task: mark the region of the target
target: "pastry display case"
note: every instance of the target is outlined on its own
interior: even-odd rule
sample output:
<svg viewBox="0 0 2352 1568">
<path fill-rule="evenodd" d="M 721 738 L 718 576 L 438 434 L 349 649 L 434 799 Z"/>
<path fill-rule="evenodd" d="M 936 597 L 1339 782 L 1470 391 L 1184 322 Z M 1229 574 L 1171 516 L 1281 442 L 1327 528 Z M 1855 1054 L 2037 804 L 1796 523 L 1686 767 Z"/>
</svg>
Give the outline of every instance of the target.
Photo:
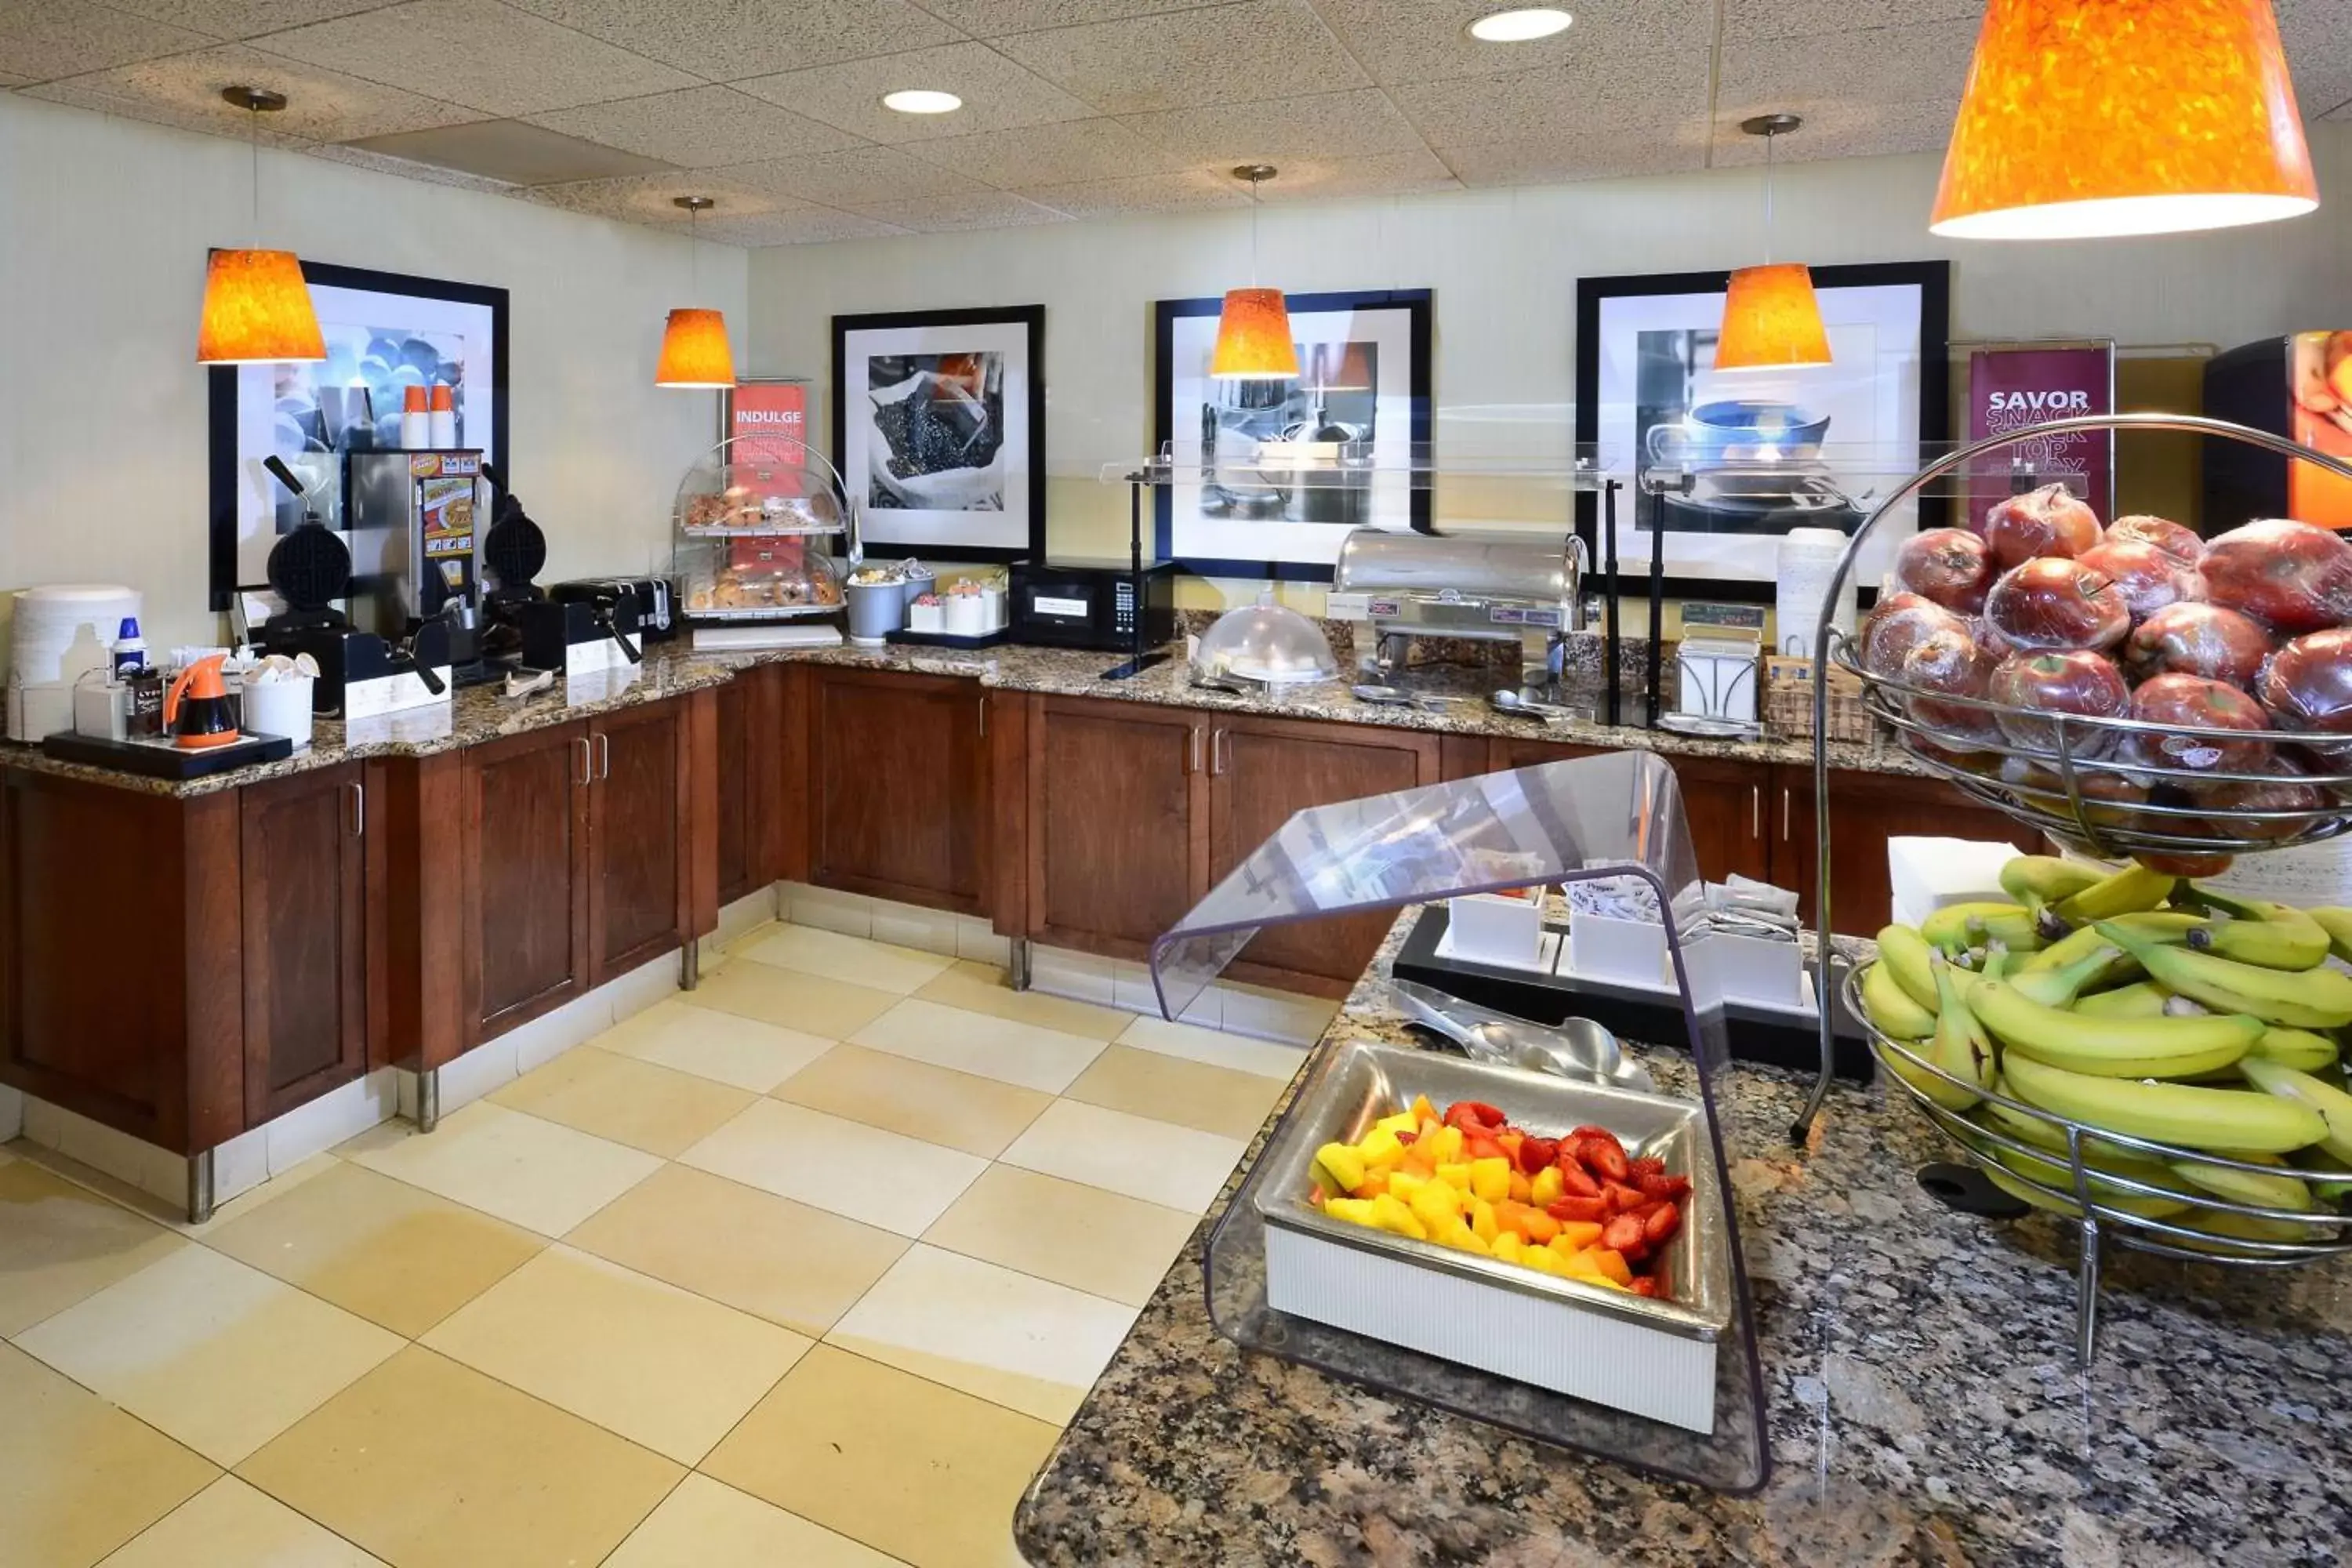
<svg viewBox="0 0 2352 1568">
<path fill-rule="evenodd" d="M 724 439 L 696 461 L 681 481 L 676 500 L 671 572 L 688 625 L 700 626 L 754 626 L 835 615 L 844 608 L 843 579 L 858 556 L 856 508 L 836 471 L 824 457 L 792 437 L 763 434 Z"/>
</svg>

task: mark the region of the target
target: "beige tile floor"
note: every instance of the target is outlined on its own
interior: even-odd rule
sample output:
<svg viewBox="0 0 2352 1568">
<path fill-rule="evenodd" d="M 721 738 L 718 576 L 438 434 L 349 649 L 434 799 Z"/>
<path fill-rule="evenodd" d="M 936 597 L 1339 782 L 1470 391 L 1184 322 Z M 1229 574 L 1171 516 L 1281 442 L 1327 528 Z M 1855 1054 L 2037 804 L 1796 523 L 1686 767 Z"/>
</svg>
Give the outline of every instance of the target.
<svg viewBox="0 0 2352 1568">
<path fill-rule="evenodd" d="M 1008 1525 L 1015 1500 L 1297 1065 L 1296 1050 L 1007 988 L 999 970 L 810 928 L 768 925 L 736 942 L 699 992 L 665 1002 L 446 1119 L 430 1137 L 388 1123 L 246 1196 L 201 1228 L 173 1224 L 115 1185 L 23 1142 L 0 1151 L 0 1568 L 439 1568 L 609 1564 L 611 1568 L 982 1568 L 1017 1562 Z"/>
</svg>

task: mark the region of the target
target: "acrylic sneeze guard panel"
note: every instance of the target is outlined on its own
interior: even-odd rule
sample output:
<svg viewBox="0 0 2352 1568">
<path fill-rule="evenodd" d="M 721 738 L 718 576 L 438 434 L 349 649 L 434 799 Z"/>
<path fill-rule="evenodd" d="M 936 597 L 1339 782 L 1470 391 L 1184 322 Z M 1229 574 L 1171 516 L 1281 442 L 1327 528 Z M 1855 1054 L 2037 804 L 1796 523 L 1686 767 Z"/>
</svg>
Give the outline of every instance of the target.
<svg viewBox="0 0 2352 1568">
<path fill-rule="evenodd" d="M 1712 1200 L 1685 1221 L 1717 1230 L 1730 1260 L 1733 1312 L 1717 1346 L 1713 1431 L 1701 1433 L 1605 1407 L 1269 1309 L 1265 1294 L 1265 1227 L 1255 1201 L 1276 1163 L 1263 1154 L 1210 1235 L 1204 1269 L 1212 1319 L 1235 1343 L 1547 1442 L 1727 1492 L 1753 1492 L 1769 1473 L 1761 1377 L 1750 1290 L 1728 1194 L 1734 1157 L 1717 1100 L 1730 1068 L 1726 1017 L 1719 996 L 1695 996 L 1687 952 L 1670 914 L 1675 894 L 1698 879 L 1680 791 L 1670 764 L 1652 753 L 1624 752 L 1514 770 L 1301 811 L 1248 857 L 1152 948 L 1152 976 L 1165 1016 L 1178 1017 L 1261 929 L 1347 913 L 1420 904 L 1453 896 L 1628 874 L 1651 882 L 1666 914 L 1666 942 L 1683 1005 L 1685 1038 L 1646 1044 L 1686 1050 L 1639 1050 L 1663 1094 L 1697 1104 L 1714 1180 L 1698 1184 Z M 1274 1151 L 1335 1069 L 1347 1036 L 1344 1012 L 1265 1147 Z"/>
</svg>

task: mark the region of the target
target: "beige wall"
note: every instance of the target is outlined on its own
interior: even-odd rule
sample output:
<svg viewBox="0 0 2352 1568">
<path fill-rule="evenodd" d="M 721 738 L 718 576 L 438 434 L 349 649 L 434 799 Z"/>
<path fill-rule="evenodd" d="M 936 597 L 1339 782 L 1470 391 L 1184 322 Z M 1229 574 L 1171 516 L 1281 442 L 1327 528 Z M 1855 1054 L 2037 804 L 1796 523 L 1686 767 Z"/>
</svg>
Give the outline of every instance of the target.
<svg viewBox="0 0 2352 1568">
<path fill-rule="evenodd" d="M 0 587 L 71 581 L 123 581 L 145 592 L 150 645 L 215 640 L 217 620 L 206 609 L 206 374 L 193 362 L 206 247 L 249 243 L 250 155 L 243 145 L 0 94 Z M 746 253 L 707 244 L 700 254 L 701 300 L 690 301 L 688 247 L 667 234 L 291 154 L 261 154 L 265 238 L 310 258 L 502 286 L 510 289 L 510 458 L 515 484 L 550 535 L 550 577 L 646 568 L 650 552 L 666 552 L 670 503 L 683 468 L 716 436 L 715 394 L 658 391 L 650 383 L 666 310 L 678 303 L 719 304 L 742 331 Z"/>
<path fill-rule="evenodd" d="M 1508 423 L 1528 442 L 1564 450 L 1572 394 L 1574 280 L 1590 276 L 1729 267 L 1759 258 L 1761 173 L 1742 171 L 1265 208 L 1259 273 L 1292 290 L 1426 286 L 1435 289 L 1439 442 L 1450 450 L 1489 446 Z M 757 372 L 828 376 L 830 315 L 841 312 L 1044 301 L 1047 308 L 1049 522 L 1054 549 L 1097 552 L 1125 539 L 1125 493 L 1094 479 L 1099 465 L 1139 457 L 1149 446 L 1150 303 L 1160 298 L 1213 295 L 1248 279 L 1249 215 L 1223 211 L 961 235 L 771 249 L 752 255 L 751 364 Z M 2352 289 L 2352 124 L 2311 127 L 2327 200 L 2318 216 L 2232 234 L 2030 247 L 1939 242 L 1925 232 L 1940 161 L 1915 155 L 1782 167 L 1777 191 L 1779 248 L 1818 264 L 1949 257 L 1955 264 L 1952 333 L 1956 339 L 2095 334 L 2135 346 L 2203 341 L 2227 346 L 2295 326 L 2346 325 Z"/>
</svg>

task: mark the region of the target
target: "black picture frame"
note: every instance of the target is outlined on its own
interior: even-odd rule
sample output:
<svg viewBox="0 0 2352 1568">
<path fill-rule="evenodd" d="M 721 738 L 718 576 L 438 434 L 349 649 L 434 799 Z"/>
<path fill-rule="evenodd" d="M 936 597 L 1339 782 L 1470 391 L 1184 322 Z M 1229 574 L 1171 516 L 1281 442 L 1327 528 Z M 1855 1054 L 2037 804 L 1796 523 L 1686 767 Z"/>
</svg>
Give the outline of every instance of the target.
<svg viewBox="0 0 2352 1568">
<path fill-rule="evenodd" d="M 1027 469 L 1026 540 L 1018 545 L 959 544 L 891 538 L 887 529 L 888 510 L 860 506 L 861 544 L 867 550 L 919 552 L 948 560 L 1005 564 L 1019 560 L 1044 561 L 1045 552 L 1046 382 L 1045 351 L 1045 305 L 932 310 L 838 315 L 832 317 L 828 457 L 854 497 L 866 479 L 849 471 L 846 426 L 851 410 L 861 405 L 850 396 L 846 375 L 849 339 L 861 332 L 977 326 L 1016 326 L 1024 329 L 1027 373 L 1025 465 Z"/>
<path fill-rule="evenodd" d="M 300 263 L 306 286 L 471 305 L 490 310 L 489 380 L 492 397 L 490 454 L 504 472 L 512 473 L 513 453 L 509 440 L 509 290 L 503 287 L 305 260 Z M 216 614 L 231 609 L 238 589 L 259 585 L 240 582 L 237 568 L 238 365 L 214 365 L 207 368 L 208 534 L 208 608 Z"/>
<path fill-rule="evenodd" d="M 1949 353 L 1950 261 L 1937 260 L 1832 265 L 1810 268 L 1816 290 L 1913 285 L 1920 290 L 1919 430 L 1923 463 L 1949 435 L 1951 425 Z M 1574 440 L 1581 450 L 1599 441 L 1601 317 L 1605 300 L 1727 291 L 1728 269 L 1578 279 L 1576 298 Z M 1664 596 L 1769 605 L 1777 595 L 1774 583 L 1727 578 L 1666 577 L 1662 586 Z M 1576 528 L 1595 563 L 1594 582 L 1612 595 L 1630 584 L 1636 592 L 1647 593 L 1647 574 L 1621 558 L 1617 582 L 1610 582 L 1598 564 L 1603 558 L 1598 535 L 1598 497 L 1580 491 L 1575 498 Z M 1948 499 L 1929 494 L 1916 501 L 1919 529 L 1945 526 L 1950 511 Z M 1630 507 L 1649 508 L 1657 502 L 1643 494 L 1629 470 L 1626 498 Z M 1635 538 L 1631 518 L 1621 518 L 1619 546 L 1622 554 Z M 1874 599 L 1874 584 L 1858 584 L 1864 606 Z M 1625 454 L 1622 464 L 1638 464 L 1638 454 Z"/>
<path fill-rule="evenodd" d="M 1285 295 L 1286 309 L 1295 315 L 1339 310 L 1402 310 L 1407 313 L 1408 386 L 1412 408 L 1407 437 L 1416 453 L 1430 451 L 1434 407 L 1433 394 L 1433 290 L 1427 289 L 1328 291 Z M 1152 487 L 1155 556 L 1196 575 L 1245 579 L 1330 583 L 1334 574 L 1331 565 L 1310 563 L 1194 556 L 1175 551 L 1172 488 L 1161 483 Z M 1220 315 L 1223 298 L 1162 300 L 1154 302 L 1152 453 L 1164 452 L 1174 436 L 1174 334 L 1179 320 Z M 1433 532 L 1433 489 L 1425 476 L 1416 476 L 1411 486 L 1410 523 L 1414 531 Z"/>
</svg>

